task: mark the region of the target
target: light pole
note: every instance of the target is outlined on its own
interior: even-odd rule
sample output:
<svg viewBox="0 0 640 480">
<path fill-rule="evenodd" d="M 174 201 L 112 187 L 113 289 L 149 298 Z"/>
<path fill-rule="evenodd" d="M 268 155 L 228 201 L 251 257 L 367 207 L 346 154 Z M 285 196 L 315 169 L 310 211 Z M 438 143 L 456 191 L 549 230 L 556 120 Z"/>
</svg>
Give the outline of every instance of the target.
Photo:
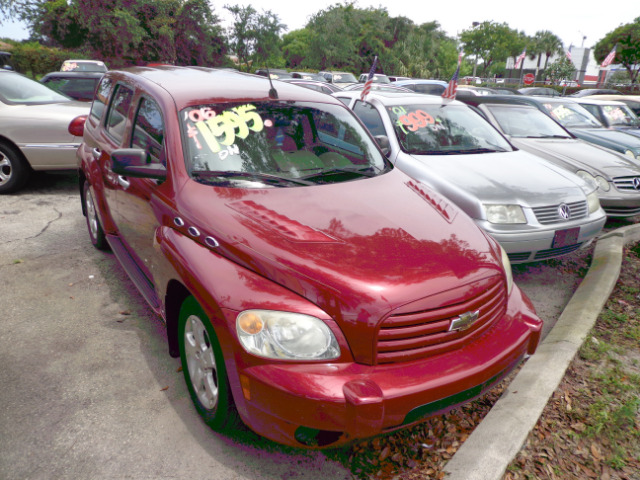
<svg viewBox="0 0 640 480">
<path fill-rule="evenodd" d="M 472 80 L 475 84 L 476 80 L 477 58 L 477 52 L 476 52 L 474 60 L 473 73 L 473 80 Z M 472 23 L 472 28 L 475 29 L 480 25 L 480 22 L 475 21 L 473 22 Z"/>
</svg>

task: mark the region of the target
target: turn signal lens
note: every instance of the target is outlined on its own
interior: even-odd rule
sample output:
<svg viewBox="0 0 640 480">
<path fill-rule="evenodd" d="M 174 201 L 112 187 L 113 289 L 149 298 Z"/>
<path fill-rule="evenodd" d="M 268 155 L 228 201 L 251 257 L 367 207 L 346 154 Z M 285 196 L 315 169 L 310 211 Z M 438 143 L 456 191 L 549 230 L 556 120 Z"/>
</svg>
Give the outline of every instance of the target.
<svg viewBox="0 0 640 480">
<path fill-rule="evenodd" d="M 264 324 L 260 316 L 250 311 L 248 311 L 240 314 L 237 320 L 237 324 L 240 329 L 245 333 L 251 335 L 255 335 L 261 332 L 264 328 Z"/>
</svg>

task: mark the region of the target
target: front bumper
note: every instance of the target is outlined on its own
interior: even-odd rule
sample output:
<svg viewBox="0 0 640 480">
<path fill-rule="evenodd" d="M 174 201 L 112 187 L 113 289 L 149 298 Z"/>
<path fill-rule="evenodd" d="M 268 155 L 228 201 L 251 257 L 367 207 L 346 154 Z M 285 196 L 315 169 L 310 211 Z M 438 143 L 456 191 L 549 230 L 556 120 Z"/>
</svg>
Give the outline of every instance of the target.
<svg viewBox="0 0 640 480">
<path fill-rule="evenodd" d="M 355 440 L 398 429 L 467 402 L 480 395 L 503 378 L 526 356 L 534 353 L 540 338 L 542 322 L 535 314 L 529 302 L 515 286 L 505 315 L 476 341 L 461 349 L 410 362 L 378 365 L 364 365 L 353 362 L 343 363 L 271 363 L 237 368 L 236 372 L 242 388 L 235 388 L 233 393 L 240 414 L 246 424 L 259 434 L 278 442 L 294 446 L 315 447 L 336 446 Z"/>
<path fill-rule="evenodd" d="M 478 225 L 499 242 L 501 246 L 505 249 L 512 264 L 545 260 L 567 254 L 589 244 L 602 229 L 606 221 L 606 216 L 603 211 L 599 210 L 600 214 L 592 214 L 588 218 L 577 221 L 533 227 L 526 225 L 527 230 L 519 230 L 517 225 L 511 230 L 497 230 L 496 226 L 485 221 L 477 221 Z M 579 233 L 575 242 L 557 246 L 553 245 L 556 232 L 566 230 L 579 227 Z"/>
</svg>

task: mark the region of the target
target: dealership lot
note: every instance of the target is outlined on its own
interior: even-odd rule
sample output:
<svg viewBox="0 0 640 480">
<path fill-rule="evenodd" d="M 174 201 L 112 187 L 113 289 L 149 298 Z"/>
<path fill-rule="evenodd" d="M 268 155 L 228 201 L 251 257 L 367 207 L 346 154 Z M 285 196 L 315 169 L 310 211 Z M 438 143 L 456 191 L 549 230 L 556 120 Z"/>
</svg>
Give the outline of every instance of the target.
<svg viewBox="0 0 640 480">
<path fill-rule="evenodd" d="M 17 195 L 0 197 L 0 276 L 3 284 L 0 309 L 3 313 L 3 327 L 0 337 L 1 385 L 0 442 L 0 479 L 89 478 L 209 478 L 213 471 L 218 479 L 274 479 L 351 478 L 347 469 L 321 452 L 297 450 L 278 445 L 245 430 L 231 435 L 217 434 L 204 425 L 193 408 L 176 359 L 169 357 L 163 323 L 151 313 L 112 255 L 95 250 L 89 241 L 74 174 L 39 175 Z M 532 299 L 548 330 L 572 294 L 577 279 L 544 263 L 514 267 L 516 281 Z"/>
</svg>

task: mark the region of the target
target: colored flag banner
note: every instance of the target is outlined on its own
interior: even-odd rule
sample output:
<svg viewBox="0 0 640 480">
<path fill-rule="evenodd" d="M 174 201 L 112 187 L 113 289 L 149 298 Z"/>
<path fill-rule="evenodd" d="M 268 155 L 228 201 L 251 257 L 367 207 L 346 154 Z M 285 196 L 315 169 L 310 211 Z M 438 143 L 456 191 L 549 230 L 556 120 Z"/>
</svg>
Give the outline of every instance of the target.
<svg viewBox="0 0 640 480">
<path fill-rule="evenodd" d="M 442 98 L 454 100 L 456 96 L 457 90 L 457 85 L 459 74 L 462 57 L 462 51 L 459 54 L 457 67 L 449 83 L 446 88 L 442 94 Z"/>
<path fill-rule="evenodd" d="M 572 51 L 571 53 L 572 47 L 572 43 L 569 48 L 566 52 L 566 58 L 570 61 L 572 61 Z"/>
<path fill-rule="evenodd" d="M 616 47 L 618 46 L 614 46 L 614 47 L 611 51 L 603 61 L 601 65 L 601 68 L 605 68 L 613 63 L 616 53 Z"/>
<path fill-rule="evenodd" d="M 520 68 L 521 65 L 526 55 L 526 47 L 521 54 L 517 57 L 516 62 L 514 68 L 516 69 Z"/>
<path fill-rule="evenodd" d="M 360 98 L 363 102 L 365 100 L 366 96 L 370 93 L 377 64 L 378 57 L 375 55 L 372 66 L 370 70 L 366 81 L 363 88 Z"/>
</svg>

